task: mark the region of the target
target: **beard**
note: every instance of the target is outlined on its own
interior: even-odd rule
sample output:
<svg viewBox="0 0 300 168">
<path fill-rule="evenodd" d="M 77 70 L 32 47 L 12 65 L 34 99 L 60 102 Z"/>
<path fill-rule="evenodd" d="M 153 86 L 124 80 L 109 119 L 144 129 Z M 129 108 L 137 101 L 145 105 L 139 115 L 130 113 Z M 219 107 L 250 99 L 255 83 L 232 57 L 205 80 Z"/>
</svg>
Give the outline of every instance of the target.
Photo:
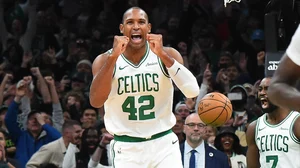
<svg viewBox="0 0 300 168">
<path fill-rule="evenodd" d="M 275 105 L 269 101 L 269 103 L 268 101 L 269 105 L 268 108 L 264 108 L 266 109 L 262 108 L 262 110 L 265 114 L 266 113 L 271 113 L 277 109 L 279 107 Z"/>
<path fill-rule="evenodd" d="M 193 135 L 189 137 L 189 140 L 193 143 L 198 143 L 202 141 L 202 137 L 200 135 L 198 136 Z"/>
</svg>

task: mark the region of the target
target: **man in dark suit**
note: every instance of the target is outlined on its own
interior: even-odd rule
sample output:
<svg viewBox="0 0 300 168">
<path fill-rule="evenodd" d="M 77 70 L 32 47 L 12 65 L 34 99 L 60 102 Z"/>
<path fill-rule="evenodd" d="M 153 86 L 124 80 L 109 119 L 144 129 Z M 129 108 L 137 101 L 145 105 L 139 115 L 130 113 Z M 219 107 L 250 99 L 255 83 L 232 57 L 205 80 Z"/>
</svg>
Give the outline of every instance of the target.
<svg viewBox="0 0 300 168">
<path fill-rule="evenodd" d="M 184 128 L 184 132 L 186 135 L 186 141 L 180 144 L 180 148 L 182 156 L 182 160 L 184 168 L 229 168 L 229 163 L 228 158 L 224 153 L 213 148 L 208 145 L 202 138 L 202 137 L 206 130 L 205 125 L 201 120 L 198 115 L 197 113 L 192 113 L 186 118 Z"/>
</svg>

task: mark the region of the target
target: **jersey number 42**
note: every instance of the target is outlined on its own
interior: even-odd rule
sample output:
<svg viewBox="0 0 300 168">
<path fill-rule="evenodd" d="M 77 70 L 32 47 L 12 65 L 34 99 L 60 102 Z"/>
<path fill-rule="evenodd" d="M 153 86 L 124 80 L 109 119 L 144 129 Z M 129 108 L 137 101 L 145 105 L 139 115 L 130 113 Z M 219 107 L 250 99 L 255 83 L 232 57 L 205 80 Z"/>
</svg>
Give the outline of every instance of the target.
<svg viewBox="0 0 300 168">
<path fill-rule="evenodd" d="M 153 109 L 155 105 L 154 98 L 152 95 L 146 95 L 137 97 L 133 96 L 128 96 L 122 105 L 122 108 L 123 112 L 128 112 L 129 114 L 128 120 L 143 120 L 154 119 L 155 117 L 155 113 L 156 112 L 152 111 L 148 114 L 145 114 L 145 111 Z M 135 99 L 138 98 L 137 102 L 140 104 L 142 104 L 144 105 L 139 106 L 139 108 L 136 107 Z M 145 103 L 147 103 L 147 104 L 143 104 Z"/>
</svg>

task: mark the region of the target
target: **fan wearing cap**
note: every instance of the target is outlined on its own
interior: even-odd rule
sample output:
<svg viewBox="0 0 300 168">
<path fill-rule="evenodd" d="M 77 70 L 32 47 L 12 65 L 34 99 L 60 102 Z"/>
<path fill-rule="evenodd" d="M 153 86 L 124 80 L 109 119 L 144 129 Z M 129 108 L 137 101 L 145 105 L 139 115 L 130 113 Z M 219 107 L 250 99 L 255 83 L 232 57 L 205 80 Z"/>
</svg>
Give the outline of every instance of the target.
<svg viewBox="0 0 300 168">
<path fill-rule="evenodd" d="M 53 141 L 61 137 L 60 133 L 54 128 L 46 123 L 43 116 L 37 111 L 33 111 L 28 114 L 27 125 L 27 131 L 22 131 L 18 125 L 17 120 L 17 116 L 19 112 L 20 101 L 22 97 L 26 94 L 28 87 L 25 82 L 22 81 L 17 87 L 15 96 L 14 100 L 10 105 L 8 109 L 7 113 L 5 117 L 5 122 L 8 130 L 17 148 L 15 157 L 20 163 L 23 168 L 32 155 L 38 150 L 41 146 Z"/>
<path fill-rule="evenodd" d="M 227 154 L 227 155 L 231 162 L 231 168 L 241 168 L 243 165 L 243 168 L 246 168 L 247 165 L 246 160 L 245 154 L 243 153 L 243 149 L 241 145 L 240 144 L 240 140 L 236 134 L 235 133 L 233 128 L 229 127 L 223 127 L 219 132 L 215 139 L 214 144 L 217 149 Z"/>
<path fill-rule="evenodd" d="M 83 92 L 85 89 L 87 80 L 86 77 L 86 73 L 82 72 L 77 72 L 72 76 L 71 81 L 71 89 L 74 91 L 78 91 Z"/>
<path fill-rule="evenodd" d="M 190 111 L 185 103 L 186 102 L 181 101 L 177 103 L 175 107 L 175 113 L 178 114 L 184 119 L 190 114 Z"/>
<path fill-rule="evenodd" d="M 245 131 L 248 120 L 250 121 L 254 119 L 255 119 L 255 117 L 251 112 L 246 109 L 248 94 L 246 89 L 241 85 L 234 85 L 230 90 L 230 91 L 227 95 L 231 102 L 232 103 L 234 120 L 233 126 L 237 128 L 237 129 L 241 131 Z"/>
</svg>

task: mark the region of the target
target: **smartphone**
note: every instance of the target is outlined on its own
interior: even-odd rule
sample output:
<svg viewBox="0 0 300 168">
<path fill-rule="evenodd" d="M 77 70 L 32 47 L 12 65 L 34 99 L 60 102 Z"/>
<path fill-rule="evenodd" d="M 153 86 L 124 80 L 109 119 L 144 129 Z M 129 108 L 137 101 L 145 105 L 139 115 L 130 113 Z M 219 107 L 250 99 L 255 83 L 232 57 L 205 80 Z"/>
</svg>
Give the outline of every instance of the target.
<svg viewBox="0 0 300 168">
<path fill-rule="evenodd" d="M 241 92 L 239 93 L 228 93 L 227 95 L 228 99 L 232 101 L 237 100 L 242 100 L 242 93 Z"/>
</svg>

